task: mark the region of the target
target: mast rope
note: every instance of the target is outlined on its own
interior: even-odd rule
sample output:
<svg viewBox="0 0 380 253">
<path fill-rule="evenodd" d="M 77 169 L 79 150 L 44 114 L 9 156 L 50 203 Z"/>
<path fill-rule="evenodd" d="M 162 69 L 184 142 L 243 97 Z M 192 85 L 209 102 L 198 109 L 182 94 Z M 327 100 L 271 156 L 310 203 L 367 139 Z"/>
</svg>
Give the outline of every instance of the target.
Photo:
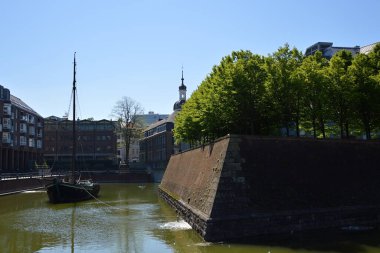
<svg viewBox="0 0 380 253">
<path fill-rule="evenodd" d="M 91 197 L 100 203 L 112 209 L 118 210 L 125 211 L 128 209 L 126 208 L 121 208 L 113 206 L 99 199 L 92 194 L 86 189 L 82 186 L 82 189 L 86 191 Z"/>
<path fill-rule="evenodd" d="M 74 91 L 72 91 L 71 95 L 68 109 L 67 113 L 66 117 L 67 115 L 67 119 L 69 119 L 70 114 L 71 106 L 73 99 L 73 95 Z"/>
</svg>

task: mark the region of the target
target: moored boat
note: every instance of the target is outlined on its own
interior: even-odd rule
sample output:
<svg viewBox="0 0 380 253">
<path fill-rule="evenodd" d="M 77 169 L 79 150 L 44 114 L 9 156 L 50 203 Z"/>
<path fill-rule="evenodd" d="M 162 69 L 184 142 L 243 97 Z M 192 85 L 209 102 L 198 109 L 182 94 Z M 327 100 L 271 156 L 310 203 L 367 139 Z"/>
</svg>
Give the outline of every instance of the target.
<svg viewBox="0 0 380 253">
<path fill-rule="evenodd" d="M 76 118 L 75 114 L 76 92 L 76 64 L 75 53 L 74 56 L 74 68 L 73 89 L 72 88 L 73 95 L 73 144 L 72 163 L 71 174 L 68 180 L 64 180 L 59 178 L 55 178 L 50 182 L 45 185 L 49 200 L 52 203 L 59 203 L 76 202 L 90 199 L 95 198 L 98 196 L 100 189 L 100 185 L 89 180 L 85 180 L 75 179 L 76 165 L 76 144 L 77 140 L 76 133 Z"/>
<path fill-rule="evenodd" d="M 76 202 L 91 199 L 97 197 L 99 193 L 100 189 L 100 185 L 89 180 L 82 180 L 75 182 L 66 182 L 63 180 L 56 178 L 50 183 L 46 184 L 45 188 L 46 188 L 50 203 L 59 203 Z"/>
</svg>

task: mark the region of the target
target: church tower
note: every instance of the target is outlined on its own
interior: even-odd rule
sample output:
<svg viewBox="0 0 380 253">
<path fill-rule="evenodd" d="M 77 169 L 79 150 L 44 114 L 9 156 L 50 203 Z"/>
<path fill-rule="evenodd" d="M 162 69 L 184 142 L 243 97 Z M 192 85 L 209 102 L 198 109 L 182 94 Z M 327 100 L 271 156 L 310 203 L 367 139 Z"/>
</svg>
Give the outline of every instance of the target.
<svg viewBox="0 0 380 253">
<path fill-rule="evenodd" d="M 182 110 L 181 109 L 182 105 L 185 103 L 186 99 L 186 93 L 187 89 L 185 85 L 184 86 L 183 70 L 182 68 L 182 72 L 181 85 L 179 87 L 179 101 L 175 102 L 174 107 L 173 105 L 173 110 L 176 111 Z"/>
</svg>

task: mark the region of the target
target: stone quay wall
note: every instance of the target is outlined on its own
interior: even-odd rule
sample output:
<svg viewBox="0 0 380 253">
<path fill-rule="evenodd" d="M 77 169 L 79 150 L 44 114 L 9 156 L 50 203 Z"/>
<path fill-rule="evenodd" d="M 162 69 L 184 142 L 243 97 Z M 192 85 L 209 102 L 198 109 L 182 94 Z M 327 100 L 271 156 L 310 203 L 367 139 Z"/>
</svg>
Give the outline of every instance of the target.
<svg viewBox="0 0 380 253">
<path fill-rule="evenodd" d="M 364 227 L 377 227 L 380 223 L 380 143 L 369 141 L 320 140 L 297 138 L 270 138 L 232 135 L 220 139 L 209 145 L 178 154 L 171 157 L 159 189 L 160 195 L 197 231 L 208 241 L 235 240 L 255 236 L 282 234 L 323 229 L 334 229 Z"/>
<path fill-rule="evenodd" d="M 2 180 L 0 180 L 0 195 L 3 195 L 15 193 L 24 191 L 43 188 L 44 186 L 43 180 L 42 180 L 38 178 L 24 178 L 20 179 Z"/>
<path fill-rule="evenodd" d="M 43 177 L 29 177 L 6 179 L 0 179 L 0 195 L 6 195 L 30 190 L 39 189 L 44 189 L 46 183 L 52 180 L 55 177 L 49 176 L 45 176 Z M 151 174 L 144 172 L 132 172 L 116 173 L 112 173 L 106 172 L 102 173 L 96 172 L 98 173 L 91 173 L 88 175 L 83 175 L 81 179 L 91 179 L 96 182 L 103 183 L 153 183 L 153 178 Z M 63 177 L 62 175 L 57 177 Z"/>
</svg>

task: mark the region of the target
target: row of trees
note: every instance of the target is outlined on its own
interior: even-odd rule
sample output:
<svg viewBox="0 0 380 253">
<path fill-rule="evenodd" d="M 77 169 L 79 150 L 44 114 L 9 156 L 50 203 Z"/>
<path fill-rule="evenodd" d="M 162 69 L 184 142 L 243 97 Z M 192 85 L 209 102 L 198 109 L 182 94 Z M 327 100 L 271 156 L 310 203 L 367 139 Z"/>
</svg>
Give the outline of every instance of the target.
<svg viewBox="0 0 380 253">
<path fill-rule="evenodd" d="M 219 65 L 213 67 L 212 71 L 198 87 L 185 104 L 176 119 L 174 132 L 176 140 L 188 142 L 193 144 L 207 142 L 228 134 L 278 135 L 282 133 L 289 136 L 293 133 L 297 136 L 305 134 L 318 138 L 324 138 L 333 134 L 342 138 L 348 138 L 354 136 L 359 136 L 364 133 L 367 139 L 372 139 L 374 131 L 380 131 L 380 43 L 368 54 L 359 54 L 353 57 L 350 51 L 340 51 L 334 55 L 330 61 L 324 58 L 319 51 L 313 55 L 306 57 L 300 51 L 286 44 L 274 53 L 266 57 L 255 54 L 249 51 L 237 51 L 223 58 Z"/>
</svg>

